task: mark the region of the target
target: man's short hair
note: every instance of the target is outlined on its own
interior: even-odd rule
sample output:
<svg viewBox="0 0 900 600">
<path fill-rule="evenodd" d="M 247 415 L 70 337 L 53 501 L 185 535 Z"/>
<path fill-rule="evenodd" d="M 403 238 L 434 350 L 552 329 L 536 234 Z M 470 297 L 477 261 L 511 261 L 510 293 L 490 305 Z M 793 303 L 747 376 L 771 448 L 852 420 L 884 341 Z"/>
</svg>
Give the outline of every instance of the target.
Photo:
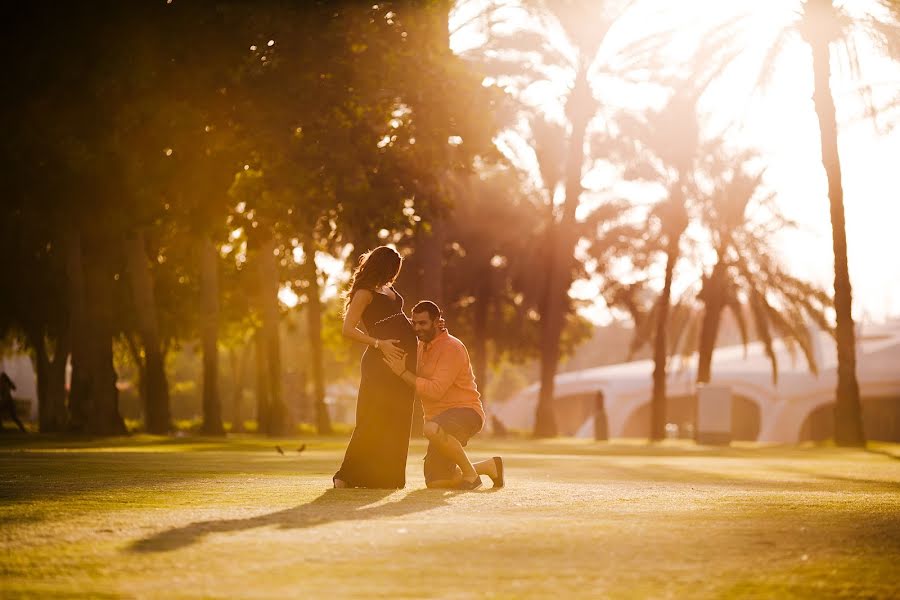
<svg viewBox="0 0 900 600">
<path fill-rule="evenodd" d="M 419 313 L 426 312 L 430 316 L 431 320 L 435 320 L 441 317 L 441 311 L 435 303 L 424 299 L 415 305 L 412 310 L 413 313 Z"/>
</svg>

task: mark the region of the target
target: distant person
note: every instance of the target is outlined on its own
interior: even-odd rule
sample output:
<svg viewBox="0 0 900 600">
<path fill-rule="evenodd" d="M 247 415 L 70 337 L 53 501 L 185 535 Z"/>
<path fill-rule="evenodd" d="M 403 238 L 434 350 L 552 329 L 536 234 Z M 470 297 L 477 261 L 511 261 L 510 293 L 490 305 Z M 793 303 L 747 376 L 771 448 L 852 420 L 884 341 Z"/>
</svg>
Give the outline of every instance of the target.
<svg viewBox="0 0 900 600">
<path fill-rule="evenodd" d="M 361 361 L 361 373 L 356 412 L 356 424 L 341 466 L 333 478 L 334 488 L 377 488 L 396 489 L 404 487 L 415 393 L 381 360 L 388 357 L 398 360 L 404 369 L 415 370 L 416 337 L 411 324 L 403 312 L 404 299 L 392 286 L 401 270 L 402 258 L 395 249 L 382 245 L 362 255 L 347 292 L 342 333 L 347 338 L 368 345 Z M 361 322 L 365 326 L 365 332 L 357 328 Z"/>
<path fill-rule="evenodd" d="M 424 473 L 427 487 L 473 490 L 482 486 L 481 474 L 489 476 L 495 488 L 504 487 L 503 460 L 497 457 L 472 464 L 464 449 L 469 439 L 483 429 L 485 416 L 466 346 L 442 327 L 441 310 L 431 301 L 421 301 L 412 310 L 412 323 L 419 341 L 417 351 L 417 373 L 410 371 L 404 360 L 386 355 L 384 359 L 394 373 L 414 389 L 423 406 L 425 419 L 424 432 L 429 441 L 424 464 Z"/>
<path fill-rule="evenodd" d="M 19 419 L 16 413 L 15 401 L 12 395 L 12 390 L 16 390 L 16 386 L 6 373 L 2 372 L 0 375 L 0 429 L 2 429 L 2 420 L 4 415 L 8 415 L 23 433 L 27 431 Z"/>
</svg>

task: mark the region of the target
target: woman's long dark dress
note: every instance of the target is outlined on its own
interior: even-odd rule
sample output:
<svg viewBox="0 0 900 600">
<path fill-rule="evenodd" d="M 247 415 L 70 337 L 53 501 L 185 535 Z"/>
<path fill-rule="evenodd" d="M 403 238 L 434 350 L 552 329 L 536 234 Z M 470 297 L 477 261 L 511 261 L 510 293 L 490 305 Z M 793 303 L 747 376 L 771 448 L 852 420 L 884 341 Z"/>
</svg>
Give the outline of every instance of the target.
<svg viewBox="0 0 900 600">
<path fill-rule="evenodd" d="M 414 390 L 392 371 L 383 361 L 383 353 L 370 346 L 366 349 L 361 362 L 361 377 L 356 412 L 356 424 L 341 467 L 334 477 L 343 481 L 350 487 L 401 489 L 405 486 L 405 474 L 413 410 Z M 381 339 L 399 339 L 401 348 L 407 353 L 407 369 L 415 373 L 416 351 L 416 337 L 411 325 L 402 312 L 404 299 L 394 290 L 396 299 L 373 291 L 373 299 L 363 312 L 362 319 L 368 333 Z"/>
</svg>

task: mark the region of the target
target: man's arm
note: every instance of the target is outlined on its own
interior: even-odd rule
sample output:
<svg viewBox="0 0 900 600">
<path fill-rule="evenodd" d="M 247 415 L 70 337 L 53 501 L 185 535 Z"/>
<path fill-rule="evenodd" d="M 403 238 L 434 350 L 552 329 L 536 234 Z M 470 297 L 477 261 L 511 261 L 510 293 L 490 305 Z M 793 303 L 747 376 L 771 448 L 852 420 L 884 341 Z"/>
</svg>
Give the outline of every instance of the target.
<svg viewBox="0 0 900 600">
<path fill-rule="evenodd" d="M 415 388 L 417 394 L 427 398 L 439 399 L 444 396 L 457 377 L 464 363 L 457 348 L 453 347 L 441 353 L 437 360 L 437 368 L 431 378 L 418 377 L 406 369 L 404 361 L 396 359 L 384 358 L 385 363 L 406 383 Z"/>
<path fill-rule="evenodd" d="M 406 365 L 405 358 L 401 359 L 397 359 L 386 356 L 382 359 L 390 368 L 398 376 L 405 382 L 412 387 L 416 387 L 416 381 L 417 377 L 411 372 L 407 370 Z"/>
<path fill-rule="evenodd" d="M 403 372 L 399 374 L 402 380 L 412 387 L 416 387 L 416 381 L 417 377 L 413 373 L 409 371 L 404 367 Z"/>
</svg>

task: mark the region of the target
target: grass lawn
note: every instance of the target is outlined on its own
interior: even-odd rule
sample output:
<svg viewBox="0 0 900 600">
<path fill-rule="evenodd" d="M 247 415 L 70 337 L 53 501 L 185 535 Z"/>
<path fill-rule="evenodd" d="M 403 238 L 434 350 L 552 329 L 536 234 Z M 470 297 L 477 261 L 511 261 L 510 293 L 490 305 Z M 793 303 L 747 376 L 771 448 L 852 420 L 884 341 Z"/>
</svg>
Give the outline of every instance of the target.
<svg viewBox="0 0 900 600">
<path fill-rule="evenodd" d="M 425 445 L 414 441 L 410 454 L 407 490 L 395 491 L 327 490 L 347 440 L 340 438 L 199 440 L 140 437 L 112 440 L 85 441 L 0 435 L 0 597 L 330 598 L 474 598 L 571 597 L 652 598 L 900 597 L 900 446 L 881 446 L 876 453 L 824 448 L 739 447 L 715 449 L 673 442 L 654 446 L 625 441 L 605 445 L 584 441 L 472 441 L 469 454 L 477 458 L 500 454 L 506 458 L 508 487 L 498 491 L 452 492 L 424 489 L 420 466 Z"/>
</svg>

